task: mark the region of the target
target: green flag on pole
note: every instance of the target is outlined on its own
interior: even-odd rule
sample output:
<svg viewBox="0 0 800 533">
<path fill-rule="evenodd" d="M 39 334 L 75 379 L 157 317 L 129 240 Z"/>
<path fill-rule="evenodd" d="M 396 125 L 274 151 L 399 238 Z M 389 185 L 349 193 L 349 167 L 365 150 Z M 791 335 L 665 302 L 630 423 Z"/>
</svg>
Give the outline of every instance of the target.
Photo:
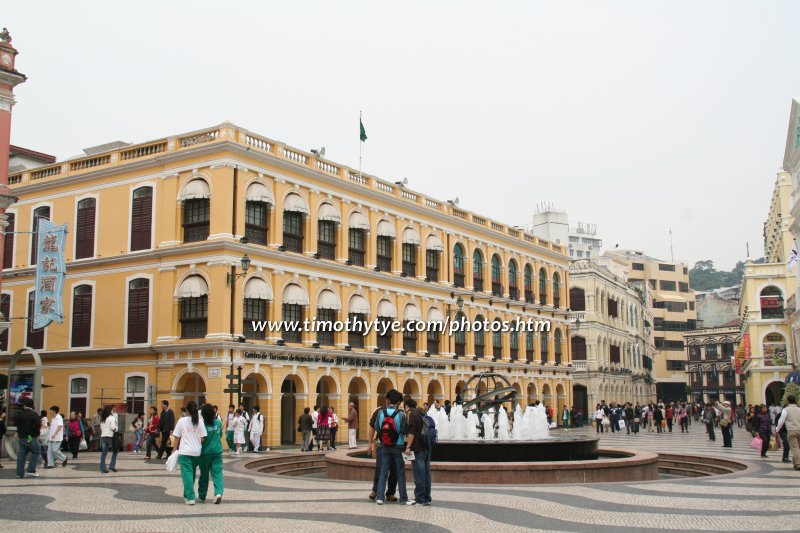
<svg viewBox="0 0 800 533">
<path fill-rule="evenodd" d="M 360 121 L 360 140 L 363 142 L 367 140 L 367 137 L 363 123 L 360 118 L 359 123 Z"/>
</svg>

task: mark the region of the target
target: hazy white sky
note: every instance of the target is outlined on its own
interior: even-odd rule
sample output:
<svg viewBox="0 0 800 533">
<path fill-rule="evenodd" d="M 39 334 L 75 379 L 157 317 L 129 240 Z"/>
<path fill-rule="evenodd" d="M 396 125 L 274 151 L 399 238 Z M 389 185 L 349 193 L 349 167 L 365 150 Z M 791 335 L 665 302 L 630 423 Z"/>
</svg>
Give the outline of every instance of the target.
<svg viewBox="0 0 800 533">
<path fill-rule="evenodd" d="M 638 2 L 469 2 L 465 1 L 347 2 L 64 2 L 5 0 L 0 26 L 7 26 L 20 53 L 16 66 L 30 78 L 16 90 L 12 143 L 64 157 L 78 154 L 83 148 L 115 140 L 138 142 L 213 125 L 225 120 L 301 148 L 325 146 L 330 160 L 358 165 L 358 111 L 363 110 L 368 137 L 363 170 L 391 180 L 409 179 L 411 188 L 444 200 L 459 196 L 462 206 L 510 224 L 529 224 L 537 203 L 548 201 L 569 212 L 571 219 L 597 223 L 605 245 L 636 248 L 669 260 L 669 228 L 674 232 L 675 259 L 692 263 L 709 258 L 726 270 L 745 255 L 746 240 L 755 258 L 762 250 L 762 225 L 785 145 L 791 97 L 800 97 L 798 27 L 800 2 Z"/>
</svg>

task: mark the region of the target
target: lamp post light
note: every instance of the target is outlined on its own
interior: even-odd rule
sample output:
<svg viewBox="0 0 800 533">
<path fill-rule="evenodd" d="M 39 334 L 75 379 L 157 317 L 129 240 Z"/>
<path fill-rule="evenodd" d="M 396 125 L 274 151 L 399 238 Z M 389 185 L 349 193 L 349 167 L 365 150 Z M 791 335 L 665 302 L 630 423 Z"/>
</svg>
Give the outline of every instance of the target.
<svg viewBox="0 0 800 533">
<path fill-rule="evenodd" d="M 227 274 L 226 280 L 227 286 L 232 285 L 237 279 L 246 275 L 251 263 L 249 256 L 245 254 L 241 259 L 240 264 L 241 268 L 243 272 L 236 274 L 235 271 L 235 267 L 232 267 L 232 272 Z"/>
</svg>

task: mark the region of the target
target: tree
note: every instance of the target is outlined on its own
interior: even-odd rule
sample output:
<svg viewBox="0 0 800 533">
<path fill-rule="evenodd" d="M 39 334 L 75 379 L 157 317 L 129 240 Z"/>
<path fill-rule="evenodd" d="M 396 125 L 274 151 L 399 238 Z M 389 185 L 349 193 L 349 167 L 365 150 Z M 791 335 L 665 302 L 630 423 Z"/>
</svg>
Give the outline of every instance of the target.
<svg viewBox="0 0 800 533">
<path fill-rule="evenodd" d="M 784 407 L 788 404 L 787 397 L 790 396 L 794 396 L 797 401 L 800 401 L 800 386 L 796 383 L 790 383 L 785 386 L 783 397 L 780 404 Z"/>
</svg>

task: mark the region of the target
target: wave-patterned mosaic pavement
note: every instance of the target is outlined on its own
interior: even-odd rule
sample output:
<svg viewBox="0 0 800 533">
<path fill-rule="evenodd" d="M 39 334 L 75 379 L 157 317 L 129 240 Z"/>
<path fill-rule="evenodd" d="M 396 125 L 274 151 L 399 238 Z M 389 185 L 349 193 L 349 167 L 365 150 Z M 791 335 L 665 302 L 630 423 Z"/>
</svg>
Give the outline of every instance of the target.
<svg viewBox="0 0 800 533">
<path fill-rule="evenodd" d="M 413 532 L 434 531 L 564 531 L 609 533 L 635 531 L 798 531 L 800 527 L 800 473 L 781 461 L 781 452 L 771 452 L 766 460 L 749 447 L 750 437 L 744 430 L 736 428 L 733 449 L 721 448 L 721 438 L 711 443 L 696 423 L 688 434 L 653 433 L 602 435 L 601 446 L 717 456 L 744 461 L 757 466 L 744 473 L 704 478 L 668 478 L 647 482 L 581 485 L 475 486 L 434 485 L 432 507 L 377 505 L 367 499 L 370 487 L 360 482 L 331 481 L 312 477 L 283 477 L 252 474 L 233 468 L 233 463 L 254 458 L 252 454 L 231 458 L 226 455 L 225 494 L 222 505 L 201 504 L 191 507 L 184 505 L 179 474 L 167 472 L 162 464 L 145 464 L 141 455 L 120 454 L 117 474 L 100 475 L 97 464 L 99 454 L 87 453 L 66 467 L 40 471 L 40 478 L 15 479 L 14 465 L 4 459 L 0 477 L 0 526 L 6 531 L 34 530 L 39 532 L 134 531 L 148 532 L 187 531 L 271 531 L 348 532 L 371 531 Z"/>
</svg>

